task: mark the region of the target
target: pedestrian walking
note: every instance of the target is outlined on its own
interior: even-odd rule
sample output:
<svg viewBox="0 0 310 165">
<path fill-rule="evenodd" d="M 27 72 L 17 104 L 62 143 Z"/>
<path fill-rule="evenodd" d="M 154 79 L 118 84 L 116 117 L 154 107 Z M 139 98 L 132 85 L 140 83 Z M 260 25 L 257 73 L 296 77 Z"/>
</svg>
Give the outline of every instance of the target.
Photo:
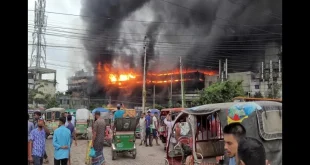
<svg viewBox="0 0 310 165">
<path fill-rule="evenodd" d="M 145 135 L 146 127 L 145 113 L 142 113 L 140 117 L 139 122 L 137 127 L 141 128 L 140 129 L 140 137 L 141 141 L 140 146 L 144 143 L 146 143 L 145 139 L 146 133 Z"/>
<path fill-rule="evenodd" d="M 152 146 L 152 139 L 151 134 L 152 128 L 151 130 L 152 117 L 150 115 L 151 111 L 149 110 L 148 109 L 147 114 L 145 118 L 146 124 L 146 130 L 145 128 L 146 132 L 145 141 L 145 146 L 148 147 L 146 146 Z M 149 139 L 149 145 L 147 144 L 147 140 Z"/>
<path fill-rule="evenodd" d="M 67 127 L 70 131 L 71 135 L 71 140 L 70 147 L 71 149 L 72 145 L 73 139 L 75 143 L 75 146 L 77 146 L 77 140 L 76 136 L 75 127 L 71 122 L 72 120 L 72 116 L 70 115 L 67 116 L 67 120 L 68 124 Z M 70 154 L 69 152 L 68 165 L 71 165 Z"/>
<path fill-rule="evenodd" d="M 40 116 L 42 115 L 41 112 L 37 111 L 35 111 L 34 114 L 34 128 L 38 128 L 37 122 L 38 124 L 38 119 L 40 119 L 44 121 L 44 119 Z M 44 154 L 44 158 L 43 162 L 46 164 L 50 163 L 49 162 L 48 157 L 45 149 Z M 48 128 L 44 126 L 43 128 L 44 128 L 46 134 L 45 137 L 47 139 L 50 133 L 51 132 L 47 129 Z"/>
<path fill-rule="evenodd" d="M 65 127 L 66 118 L 62 117 L 60 117 L 59 120 L 59 122 L 61 126 L 54 131 L 53 139 L 54 153 L 54 165 L 67 165 L 70 151 L 71 137 L 71 133 L 69 129 Z"/>
<path fill-rule="evenodd" d="M 48 131 L 45 126 L 44 121 L 42 118 L 38 118 L 40 119 L 37 119 L 36 124 L 37 128 L 33 129 L 30 133 L 30 135 L 28 143 L 28 160 L 29 162 L 34 164 L 35 165 L 42 165 L 45 152 L 46 133 L 46 131 Z"/>
<path fill-rule="evenodd" d="M 95 112 L 95 121 L 93 127 L 92 146 L 96 152 L 95 157 L 92 158 L 92 165 L 104 165 L 105 161 L 103 153 L 103 149 L 104 143 L 105 133 L 106 125 L 105 120 L 100 117 L 100 112 L 96 111 L 98 112 Z"/>
<path fill-rule="evenodd" d="M 158 142 L 158 133 L 157 135 L 159 125 L 158 118 L 158 114 L 159 113 L 155 112 L 152 118 L 152 123 L 151 127 L 152 131 L 152 142 L 154 138 L 156 142 L 157 147 L 158 146 L 160 145 Z"/>
</svg>

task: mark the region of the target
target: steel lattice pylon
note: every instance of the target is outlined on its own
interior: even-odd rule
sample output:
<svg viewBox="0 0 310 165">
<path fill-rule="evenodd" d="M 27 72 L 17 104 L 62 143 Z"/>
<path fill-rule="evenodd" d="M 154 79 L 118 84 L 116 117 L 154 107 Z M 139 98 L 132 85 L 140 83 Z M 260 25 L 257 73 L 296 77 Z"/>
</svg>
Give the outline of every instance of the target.
<svg viewBox="0 0 310 165">
<path fill-rule="evenodd" d="M 34 23 L 34 31 L 32 34 L 33 39 L 32 46 L 31 58 L 30 63 L 30 67 L 36 67 L 37 69 L 41 67 L 41 61 L 43 64 L 45 69 L 46 67 L 46 43 L 45 36 L 47 21 L 47 17 L 45 14 L 46 0 L 37 0 L 35 3 L 35 8 L 34 12 L 35 16 Z"/>
</svg>

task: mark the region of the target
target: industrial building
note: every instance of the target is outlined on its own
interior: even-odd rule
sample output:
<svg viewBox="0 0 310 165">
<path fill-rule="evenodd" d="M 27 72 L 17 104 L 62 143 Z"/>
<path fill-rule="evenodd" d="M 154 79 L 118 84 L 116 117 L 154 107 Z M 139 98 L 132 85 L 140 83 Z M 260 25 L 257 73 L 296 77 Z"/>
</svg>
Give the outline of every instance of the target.
<svg viewBox="0 0 310 165">
<path fill-rule="evenodd" d="M 88 108 L 89 106 L 89 97 L 87 93 L 87 89 L 89 81 L 93 78 L 92 74 L 83 70 L 79 70 L 81 71 L 77 71 L 74 76 L 68 78 L 68 89 L 65 96 L 61 96 L 58 98 L 57 99 L 61 107 L 66 108 L 76 108 L 74 109 L 83 108 Z"/>
</svg>

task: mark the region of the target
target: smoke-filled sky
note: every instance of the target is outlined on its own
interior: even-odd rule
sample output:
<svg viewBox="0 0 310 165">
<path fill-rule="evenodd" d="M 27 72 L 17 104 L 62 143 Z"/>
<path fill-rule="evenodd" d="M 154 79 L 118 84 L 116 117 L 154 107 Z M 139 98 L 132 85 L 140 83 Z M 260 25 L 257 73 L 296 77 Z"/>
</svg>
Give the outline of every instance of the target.
<svg viewBox="0 0 310 165">
<path fill-rule="evenodd" d="M 48 18 L 47 23 L 47 45 L 52 46 L 47 48 L 48 67 L 57 69 L 57 78 L 59 90 L 63 91 L 67 89 L 67 77 L 72 75 L 74 71 L 83 68 L 90 70 L 97 62 L 111 63 L 117 68 L 128 68 L 135 67 L 141 70 L 142 56 L 144 52 L 145 36 L 147 41 L 147 62 L 149 70 L 156 71 L 168 70 L 178 67 L 179 57 L 182 56 L 185 67 L 218 70 L 218 60 L 228 58 L 228 70 L 235 71 L 255 70 L 256 63 L 264 61 L 263 57 L 266 49 L 277 49 L 277 44 L 266 44 L 271 42 L 282 43 L 282 0 L 153 0 L 64 0 L 60 1 L 48 0 L 46 9 Z M 28 11 L 29 25 L 34 16 L 32 11 Z M 28 2 L 30 10 L 34 10 L 34 0 Z M 29 43 L 31 43 L 31 33 L 29 33 Z M 31 52 L 31 46 L 29 46 L 29 59 Z"/>
<path fill-rule="evenodd" d="M 267 43 L 272 42 L 281 43 L 282 37 L 282 0 L 276 0 L 174 0 L 82 0 L 81 14 L 88 17 L 81 17 L 87 25 L 87 36 L 93 40 L 89 41 L 84 41 L 84 45 L 88 52 L 87 56 L 90 62 L 96 65 L 98 62 L 119 64 L 116 66 L 123 66 L 124 62 L 123 57 L 126 57 L 126 62 L 131 66 L 140 67 L 143 60 L 143 48 L 146 40 L 147 42 L 147 66 L 148 70 L 165 70 L 175 68 L 178 64 L 180 55 L 182 56 L 185 67 L 192 68 L 211 68 L 217 70 L 220 59 L 228 58 L 228 67 L 231 71 L 254 70 L 256 62 L 262 62 Z"/>
</svg>

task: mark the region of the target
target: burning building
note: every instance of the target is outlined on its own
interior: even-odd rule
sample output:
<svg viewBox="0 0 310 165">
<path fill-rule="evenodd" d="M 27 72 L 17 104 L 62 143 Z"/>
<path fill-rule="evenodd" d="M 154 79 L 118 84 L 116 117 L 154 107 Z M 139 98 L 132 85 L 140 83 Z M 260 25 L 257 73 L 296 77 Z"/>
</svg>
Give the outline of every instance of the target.
<svg viewBox="0 0 310 165">
<path fill-rule="evenodd" d="M 184 71 L 187 67 L 199 73 L 184 73 L 185 87 L 190 91 L 203 82 L 199 75 L 205 70 L 210 71 L 218 70 L 218 61 L 228 59 L 228 72 L 258 71 L 265 58 L 265 53 L 267 49 L 280 47 L 282 43 L 282 0 L 234 1 L 220 0 L 216 1 L 210 0 L 169 0 L 169 2 L 144 0 L 100 0 L 94 1 L 82 0 L 81 15 L 88 17 L 81 17 L 87 26 L 86 33 L 83 37 L 83 43 L 86 50 L 88 62 L 93 65 L 95 76 L 88 86 L 88 94 L 94 97 L 120 101 L 124 100 L 134 104 L 141 105 L 142 90 L 142 73 L 144 61 L 144 55 L 146 54 L 146 63 L 148 99 L 155 84 L 155 92 L 160 99 L 156 98 L 156 102 L 169 96 L 167 92 L 172 79 L 173 92 L 179 89 L 178 73 L 169 75 L 166 71 L 178 68 L 179 64 L 178 58 L 182 57 Z"/>
<path fill-rule="evenodd" d="M 102 88 L 100 93 L 105 93 L 106 98 L 104 100 L 109 100 L 113 102 L 116 100 L 123 102 L 128 105 L 135 106 L 141 105 L 142 93 L 142 87 L 143 83 L 142 76 L 138 71 L 133 70 L 121 71 L 113 72 L 109 66 L 110 65 L 103 65 L 99 63 L 95 72 L 95 77 L 96 81 L 100 84 Z M 171 98 L 173 103 L 181 102 L 181 86 L 180 71 L 169 71 L 160 73 L 149 72 L 146 76 L 147 103 L 152 103 L 154 98 L 157 104 L 166 105 Z M 184 89 L 186 94 L 196 94 L 198 89 L 199 90 L 203 89 L 205 84 L 205 75 L 213 75 L 216 73 L 214 71 L 210 71 L 194 70 L 185 69 L 183 72 Z M 94 97 L 98 97 L 98 93 L 93 96 Z"/>
</svg>

